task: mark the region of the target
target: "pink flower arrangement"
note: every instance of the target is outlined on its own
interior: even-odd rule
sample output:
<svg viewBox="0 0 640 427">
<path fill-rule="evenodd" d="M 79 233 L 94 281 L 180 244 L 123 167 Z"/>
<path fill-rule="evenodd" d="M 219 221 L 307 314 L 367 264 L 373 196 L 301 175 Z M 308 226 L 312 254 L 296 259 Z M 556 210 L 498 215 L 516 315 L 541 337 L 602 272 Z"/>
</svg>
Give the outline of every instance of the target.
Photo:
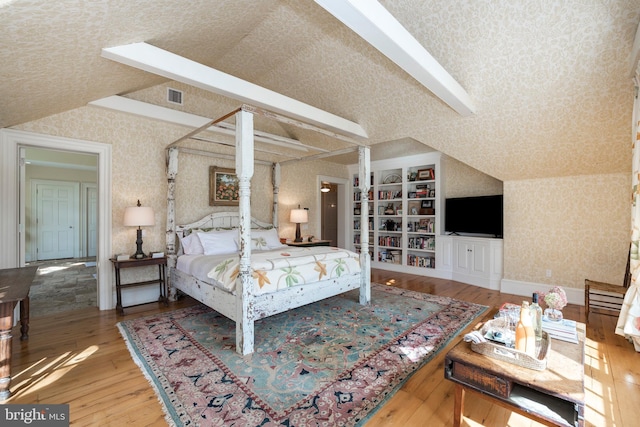
<svg viewBox="0 0 640 427">
<path fill-rule="evenodd" d="M 562 310 L 567 304 L 567 299 L 565 291 L 560 287 L 556 286 L 547 293 L 539 293 L 548 307 L 552 309 L 558 310 Z"/>
</svg>

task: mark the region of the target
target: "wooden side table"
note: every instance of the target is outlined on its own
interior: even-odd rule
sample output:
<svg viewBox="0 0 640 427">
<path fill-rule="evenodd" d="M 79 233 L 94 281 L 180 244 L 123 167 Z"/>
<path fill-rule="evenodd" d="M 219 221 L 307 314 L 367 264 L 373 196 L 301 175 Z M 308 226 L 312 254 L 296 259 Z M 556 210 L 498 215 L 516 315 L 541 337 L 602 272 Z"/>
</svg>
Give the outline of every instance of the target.
<svg viewBox="0 0 640 427">
<path fill-rule="evenodd" d="M 16 304 L 20 303 L 21 340 L 28 339 L 29 307 L 29 295 L 30 287 L 38 269 L 37 265 L 28 267 L 4 269 L 0 270 L 0 401 L 8 399 L 11 395 L 10 390 L 12 351 L 12 338 L 11 333 L 14 322 L 14 311 Z"/>
<path fill-rule="evenodd" d="M 473 351 L 469 343 L 462 341 L 447 354 L 445 360 L 445 378 L 455 382 L 454 426 L 460 426 L 462 421 L 465 393 L 471 392 L 501 406 L 549 426 L 580 427 L 584 425 L 584 408 L 585 404 L 584 381 L 584 354 L 585 324 L 578 323 L 579 344 L 575 344 L 553 339 L 547 357 L 547 368 L 542 371 L 534 370 L 497 360 Z"/>
<path fill-rule="evenodd" d="M 124 308 L 122 304 L 122 289 L 159 283 L 159 295 L 158 302 L 162 302 L 168 306 L 168 301 L 166 283 L 166 275 L 167 257 L 160 258 L 151 258 L 119 260 L 112 258 L 109 260 L 113 263 L 115 270 L 117 301 L 116 309 L 119 315 L 124 315 Z M 150 266 L 153 265 L 158 265 L 158 279 L 129 283 L 125 284 L 121 283 L 121 275 L 120 270 L 124 268 L 129 268 Z M 127 306 L 130 307 L 146 304 L 148 303 L 143 303 Z"/>
<path fill-rule="evenodd" d="M 300 242 L 289 242 L 285 243 L 289 246 L 298 247 L 303 247 L 324 246 L 330 246 L 331 242 L 331 240 L 315 240 L 311 242 L 306 241 Z"/>
</svg>

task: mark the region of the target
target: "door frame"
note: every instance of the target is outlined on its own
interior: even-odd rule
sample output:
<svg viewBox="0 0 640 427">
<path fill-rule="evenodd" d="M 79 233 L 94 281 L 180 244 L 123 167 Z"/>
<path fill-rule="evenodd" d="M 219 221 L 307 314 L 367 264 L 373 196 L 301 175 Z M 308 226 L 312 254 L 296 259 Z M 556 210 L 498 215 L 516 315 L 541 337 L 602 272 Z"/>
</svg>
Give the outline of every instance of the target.
<svg viewBox="0 0 640 427">
<path fill-rule="evenodd" d="M 24 202 L 24 183 L 20 176 L 24 177 L 24 163 L 19 156 L 20 148 L 26 146 L 70 151 L 98 155 L 97 183 L 98 187 L 98 244 L 96 260 L 97 264 L 98 304 L 100 310 L 114 309 L 112 284 L 113 274 L 109 259 L 112 253 L 112 209 L 111 205 L 112 193 L 112 146 L 108 144 L 35 133 L 11 129 L 0 129 L 0 191 L 0 200 L 3 200 L 3 208 L 0 217 L 0 239 L 6 246 L 15 250 L 1 251 L 0 256 L 0 268 L 24 267 L 25 263 Z"/>
<path fill-rule="evenodd" d="M 87 257 L 94 256 L 89 254 L 89 229 L 88 225 L 91 215 L 95 216 L 97 224 L 97 207 L 94 211 L 89 209 L 88 200 L 89 190 L 95 190 L 97 195 L 98 188 L 97 184 L 81 182 L 80 199 L 81 212 L 80 217 L 80 252 L 82 257 Z"/>
</svg>

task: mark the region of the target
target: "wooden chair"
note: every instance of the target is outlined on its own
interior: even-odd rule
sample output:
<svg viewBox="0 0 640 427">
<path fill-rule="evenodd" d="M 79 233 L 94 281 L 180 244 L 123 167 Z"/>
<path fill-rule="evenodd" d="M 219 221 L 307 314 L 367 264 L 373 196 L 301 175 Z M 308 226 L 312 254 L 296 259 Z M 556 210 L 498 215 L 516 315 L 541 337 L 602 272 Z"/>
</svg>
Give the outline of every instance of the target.
<svg viewBox="0 0 640 427">
<path fill-rule="evenodd" d="M 626 293 L 630 285 L 631 278 L 630 269 L 630 258 L 628 258 L 627 263 L 623 286 L 589 280 L 585 278 L 585 306 L 586 320 L 588 324 L 590 312 L 595 308 L 599 314 L 611 315 L 615 316 L 619 315 L 624 299 Z"/>
</svg>

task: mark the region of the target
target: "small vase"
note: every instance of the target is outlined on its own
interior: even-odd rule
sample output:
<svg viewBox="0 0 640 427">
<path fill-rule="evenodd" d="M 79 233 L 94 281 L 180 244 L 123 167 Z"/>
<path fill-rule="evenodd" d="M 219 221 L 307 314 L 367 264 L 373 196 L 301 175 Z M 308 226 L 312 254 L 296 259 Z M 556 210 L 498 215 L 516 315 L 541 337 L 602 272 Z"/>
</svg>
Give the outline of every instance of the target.
<svg viewBox="0 0 640 427">
<path fill-rule="evenodd" d="M 563 314 L 561 310 L 546 308 L 544 311 L 544 318 L 549 321 L 552 321 L 559 322 L 563 320 Z"/>
</svg>

